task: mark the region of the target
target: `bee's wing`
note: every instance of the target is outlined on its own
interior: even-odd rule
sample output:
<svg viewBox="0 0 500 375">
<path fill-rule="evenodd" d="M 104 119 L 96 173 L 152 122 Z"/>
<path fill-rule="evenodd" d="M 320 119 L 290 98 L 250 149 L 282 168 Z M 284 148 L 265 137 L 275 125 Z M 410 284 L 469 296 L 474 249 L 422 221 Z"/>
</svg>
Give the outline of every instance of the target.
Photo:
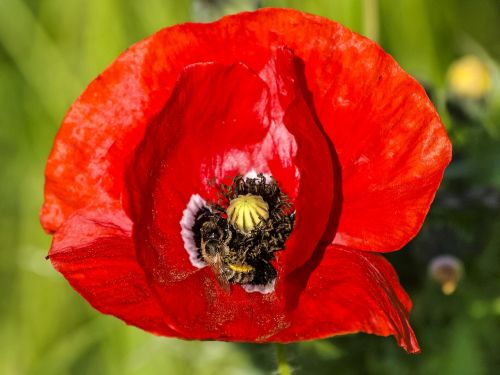
<svg viewBox="0 0 500 375">
<path fill-rule="evenodd" d="M 221 256 L 218 254 L 213 257 L 207 257 L 207 263 L 214 273 L 216 277 L 218 283 L 225 292 L 230 293 L 231 290 L 229 281 L 227 279 L 224 275 L 223 273 Z"/>
</svg>

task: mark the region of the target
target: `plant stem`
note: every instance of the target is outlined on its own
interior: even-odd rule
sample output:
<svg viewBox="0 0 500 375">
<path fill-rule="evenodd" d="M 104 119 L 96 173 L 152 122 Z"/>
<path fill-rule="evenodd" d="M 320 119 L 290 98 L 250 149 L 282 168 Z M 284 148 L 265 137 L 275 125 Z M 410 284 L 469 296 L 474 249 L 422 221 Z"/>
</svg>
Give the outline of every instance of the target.
<svg viewBox="0 0 500 375">
<path fill-rule="evenodd" d="M 292 369 L 287 360 L 287 354 L 286 345 L 282 344 L 275 344 L 277 360 L 278 364 L 277 373 L 279 375 L 291 375 L 292 373 Z"/>
<path fill-rule="evenodd" d="M 379 7 L 378 0 L 363 0 L 363 32 L 365 36 L 377 42 L 379 38 Z"/>
</svg>

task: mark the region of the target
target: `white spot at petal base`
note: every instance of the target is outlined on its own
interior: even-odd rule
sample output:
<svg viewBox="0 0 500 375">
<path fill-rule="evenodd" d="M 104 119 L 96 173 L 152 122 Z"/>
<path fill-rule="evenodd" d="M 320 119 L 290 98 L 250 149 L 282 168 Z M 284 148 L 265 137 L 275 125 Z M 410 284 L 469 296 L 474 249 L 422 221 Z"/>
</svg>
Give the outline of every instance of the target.
<svg viewBox="0 0 500 375">
<path fill-rule="evenodd" d="M 193 194 L 190 199 L 184 211 L 180 222 L 181 228 L 181 234 L 183 241 L 185 250 L 187 251 L 190 261 L 195 268 L 202 268 L 207 265 L 200 257 L 199 250 L 196 244 L 194 234 L 192 229 L 195 223 L 196 216 L 202 208 L 208 208 L 205 200 L 199 194 Z"/>
</svg>

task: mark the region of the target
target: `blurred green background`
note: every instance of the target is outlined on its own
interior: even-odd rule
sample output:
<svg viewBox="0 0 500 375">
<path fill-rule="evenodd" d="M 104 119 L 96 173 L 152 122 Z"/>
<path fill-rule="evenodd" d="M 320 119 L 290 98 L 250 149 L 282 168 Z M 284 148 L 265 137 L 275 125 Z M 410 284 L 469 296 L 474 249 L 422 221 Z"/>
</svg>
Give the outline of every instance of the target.
<svg viewBox="0 0 500 375">
<path fill-rule="evenodd" d="M 414 302 L 412 321 L 423 351 L 419 356 L 408 356 L 392 339 L 360 334 L 286 346 L 290 360 L 297 374 L 455 374 L 476 375 L 500 373 L 500 274 L 500 74 L 500 0 L 298 0 L 238 1 L 194 0 L 0 0 L 0 292 L 0 374 L 270 374 L 276 367 L 273 346 L 207 342 L 192 342 L 154 337 L 93 310 L 45 260 L 50 241 L 38 224 L 38 212 L 42 202 L 43 170 L 55 134 L 67 108 L 88 83 L 128 46 L 163 27 L 190 20 L 209 21 L 227 13 L 264 6 L 292 7 L 328 17 L 376 40 L 409 72 L 420 80 L 441 114 L 454 144 L 454 158 L 421 234 L 403 251 L 388 255 Z M 430 264 L 445 253 L 451 256 L 435 264 L 432 273 Z"/>
</svg>

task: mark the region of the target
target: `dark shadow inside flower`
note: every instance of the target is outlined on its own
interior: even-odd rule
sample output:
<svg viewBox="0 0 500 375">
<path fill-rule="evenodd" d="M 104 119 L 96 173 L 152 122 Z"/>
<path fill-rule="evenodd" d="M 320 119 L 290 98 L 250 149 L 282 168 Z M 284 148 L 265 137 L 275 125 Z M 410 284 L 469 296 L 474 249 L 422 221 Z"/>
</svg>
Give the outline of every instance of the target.
<svg viewBox="0 0 500 375">
<path fill-rule="evenodd" d="M 333 175 L 333 193 L 330 213 L 325 231 L 316 248 L 306 263 L 286 276 L 287 280 L 287 300 L 286 305 L 288 310 L 292 311 L 297 307 L 301 294 L 306 287 L 311 274 L 317 268 L 321 261 L 327 247 L 333 242 L 339 222 L 342 209 L 343 198 L 342 185 L 342 172 L 338 156 L 333 143 L 326 133 L 321 123 L 315 108 L 313 94 L 308 87 L 305 75 L 305 70 L 304 62 L 295 56 L 293 62 L 296 72 L 295 76 L 302 91 L 304 99 L 307 103 L 316 124 L 325 138 L 330 152 Z"/>
<path fill-rule="evenodd" d="M 320 241 L 319 247 L 326 246 L 332 243 L 336 233 L 342 209 L 343 200 L 342 183 L 342 171 L 338 155 L 332 141 L 328 136 L 318 116 L 314 103 L 314 99 L 312 91 L 308 87 L 305 75 L 305 66 L 303 61 L 295 56 L 294 61 L 296 76 L 299 85 L 302 89 L 303 96 L 308 105 L 315 122 L 323 135 L 327 143 L 330 152 L 334 183 L 333 184 L 333 198 L 331 206 L 331 210 L 326 229 L 324 234 Z"/>
</svg>

